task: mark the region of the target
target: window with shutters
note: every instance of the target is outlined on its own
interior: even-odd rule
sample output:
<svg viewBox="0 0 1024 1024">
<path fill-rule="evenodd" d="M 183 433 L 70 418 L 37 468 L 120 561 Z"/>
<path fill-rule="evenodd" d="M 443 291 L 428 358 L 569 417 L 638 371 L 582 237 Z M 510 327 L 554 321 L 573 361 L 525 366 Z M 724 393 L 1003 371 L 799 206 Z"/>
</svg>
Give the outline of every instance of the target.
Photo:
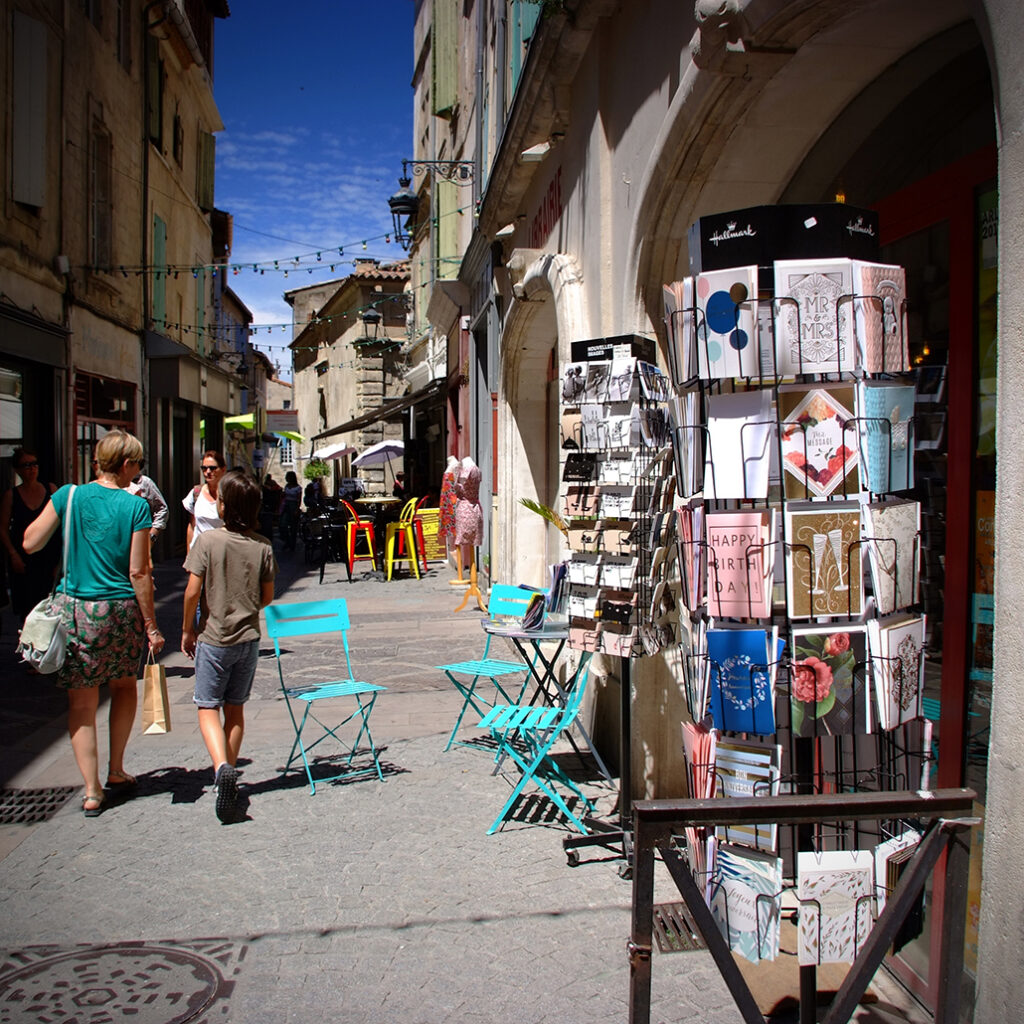
<svg viewBox="0 0 1024 1024">
<path fill-rule="evenodd" d="M 14 10 L 11 73 L 11 198 L 16 202 L 33 207 L 43 207 L 46 195 L 46 160 L 48 127 L 47 108 L 47 29 L 43 23 Z"/>
<path fill-rule="evenodd" d="M 509 22 L 508 59 L 509 87 L 507 92 L 509 109 L 510 109 L 526 57 L 530 42 L 535 32 L 541 9 L 541 4 L 535 0 L 509 0 L 508 18 Z"/>
<path fill-rule="evenodd" d="M 164 65 L 159 56 L 159 41 L 151 36 L 147 36 L 146 45 L 146 98 L 147 108 L 146 113 L 148 138 L 162 150 L 163 132 Z"/>
<path fill-rule="evenodd" d="M 101 30 L 102 26 L 102 0 L 81 0 L 81 5 L 83 13 L 87 19 L 97 30 Z"/>
<path fill-rule="evenodd" d="M 458 244 L 460 216 L 459 208 L 460 190 L 454 182 L 440 180 L 435 183 L 437 199 L 437 229 L 435 235 L 437 239 L 437 279 L 452 279 L 458 276 L 460 260 Z"/>
<path fill-rule="evenodd" d="M 152 276 L 151 309 L 154 326 L 160 331 L 166 328 L 166 290 L 167 268 L 166 264 L 167 236 L 166 224 L 159 216 L 154 215 L 153 224 L 152 255 Z"/>
<path fill-rule="evenodd" d="M 89 166 L 89 207 L 90 263 L 95 269 L 108 269 L 112 262 L 112 224 L 113 210 L 112 187 L 112 143 L 110 134 L 102 125 L 94 124 L 90 137 Z"/>
<path fill-rule="evenodd" d="M 117 19 L 115 44 L 117 60 L 126 71 L 131 71 L 131 0 L 117 0 Z"/>
<path fill-rule="evenodd" d="M 458 0 L 435 0 L 433 12 L 431 54 L 433 70 L 433 114 L 443 117 L 451 116 L 457 101 L 458 47 Z"/>
<path fill-rule="evenodd" d="M 184 126 L 177 109 L 174 116 L 173 127 L 172 154 L 178 166 L 182 166 L 183 162 L 184 136 Z"/>
<path fill-rule="evenodd" d="M 198 142 L 197 161 L 197 203 L 204 212 L 212 211 L 214 204 L 215 148 L 215 136 L 200 129 Z"/>
</svg>

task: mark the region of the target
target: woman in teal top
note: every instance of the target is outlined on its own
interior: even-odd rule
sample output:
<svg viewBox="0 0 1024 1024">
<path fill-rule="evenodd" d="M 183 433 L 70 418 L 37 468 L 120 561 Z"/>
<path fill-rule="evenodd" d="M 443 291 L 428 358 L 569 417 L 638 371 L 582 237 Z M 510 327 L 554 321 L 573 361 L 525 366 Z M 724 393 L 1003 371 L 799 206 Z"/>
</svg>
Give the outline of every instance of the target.
<svg viewBox="0 0 1024 1024">
<path fill-rule="evenodd" d="M 91 817 L 101 813 L 104 792 L 100 782 L 96 719 L 100 683 L 110 684 L 108 788 L 130 786 L 136 780 L 124 771 L 123 758 L 137 709 L 137 675 L 145 635 L 155 656 L 165 643 L 156 625 L 149 539 L 152 516 L 147 501 L 124 490 L 142 467 L 143 449 L 137 437 L 117 429 L 107 434 L 95 448 L 99 472 L 96 481 L 76 487 L 68 518 L 69 487 L 60 488 L 37 519 L 25 530 L 25 551 L 39 550 L 60 526 L 69 533 L 69 560 L 58 588 L 62 619 L 68 631 L 67 658 L 56 679 L 69 695 L 69 729 L 74 754 L 85 783 L 84 814 Z"/>
</svg>

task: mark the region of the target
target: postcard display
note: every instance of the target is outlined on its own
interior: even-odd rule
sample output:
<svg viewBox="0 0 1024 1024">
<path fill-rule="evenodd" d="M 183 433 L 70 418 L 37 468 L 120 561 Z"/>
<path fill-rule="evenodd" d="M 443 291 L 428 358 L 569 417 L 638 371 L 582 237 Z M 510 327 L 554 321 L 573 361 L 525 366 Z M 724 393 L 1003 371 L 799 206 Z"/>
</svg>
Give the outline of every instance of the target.
<svg viewBox="0 0 1024 1024">
<path fill-rule="evenodd" d="M 698 258 L 694 276 L 664 287 L 669 359 L 668 427 L 674 480 L 655 479 L 674 496 L 668 518 L 673 554 L 660 562 L 677 570 L 660 578 L 652 563 L 648 588 L 677 587 L 679 674 L 692 720 L 681 725 L 690 794 L 701 798 L 927 788 L 930 724 L 922 721 L 925 627 L 920 601 L 920 505 L 908 495 L 914 487 L 914 381 L 909 362 L 904 271 L 841 249 L 835 258 L 766 259 L 762 250 L 746 265 L 728 267 Z M 755 962 L 780 955 L 780 922 L 790 914 L 798 926 L 788 947 L 802 967 L 854 959 L 919 838 L 910 821 L 852 824 L 833 821 L 803 832 L 773 824 L 688 831 L 681 842 L 695 879 L 732 950 Z M 739 211 L 730 229 L 745 228 L 747 211 Z"/>
</svg>

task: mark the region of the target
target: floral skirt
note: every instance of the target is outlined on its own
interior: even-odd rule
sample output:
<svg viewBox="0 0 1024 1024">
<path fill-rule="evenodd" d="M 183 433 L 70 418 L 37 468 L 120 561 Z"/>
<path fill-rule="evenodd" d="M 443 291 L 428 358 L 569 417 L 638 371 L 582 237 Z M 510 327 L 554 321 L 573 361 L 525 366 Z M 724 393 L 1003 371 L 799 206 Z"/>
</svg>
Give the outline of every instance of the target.
<svg viewBox="0 0 1024 1024">
<path fill-rule="evenodd" d="M 136 599 L 86 600 L 59 594 L 55 597 L 68 635 L 67 658 L 56 676 L 56 684 L 65 689 L 88 688 L 122 678 L 138 676 L 145 638 L 142 615 Z"/>
</svg>

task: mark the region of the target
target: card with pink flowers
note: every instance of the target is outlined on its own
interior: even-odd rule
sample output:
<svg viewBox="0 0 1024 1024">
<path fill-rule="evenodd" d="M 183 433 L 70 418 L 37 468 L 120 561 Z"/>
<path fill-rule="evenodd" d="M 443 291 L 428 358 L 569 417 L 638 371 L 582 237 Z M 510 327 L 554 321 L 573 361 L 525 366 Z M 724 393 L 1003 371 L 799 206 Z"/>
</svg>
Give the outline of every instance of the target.
<svg viewBox="0 0 1024 1024">
<path fill-rule="evenodd" d="M 785 496 L 794 499 L 814 499 L 857 495 L 859 490 L 857 429 L 854 417 L 855 391 L 853 384 L 831 384 L 827 385 L 783 385 L 778 392 L 778 413 Z"/>
<path fill-rule="evenodd" d="M 867 643 L 865 627 L 860 624 L 830 627 L 795 627 L 792 631 L 792 658 L 790 662 L 790 691 L 791 729 L 793 737 L 816 737 L 834 735 L 864 734 L 872 732 L 870 690 L 866 680 Z"/>
</svg>

